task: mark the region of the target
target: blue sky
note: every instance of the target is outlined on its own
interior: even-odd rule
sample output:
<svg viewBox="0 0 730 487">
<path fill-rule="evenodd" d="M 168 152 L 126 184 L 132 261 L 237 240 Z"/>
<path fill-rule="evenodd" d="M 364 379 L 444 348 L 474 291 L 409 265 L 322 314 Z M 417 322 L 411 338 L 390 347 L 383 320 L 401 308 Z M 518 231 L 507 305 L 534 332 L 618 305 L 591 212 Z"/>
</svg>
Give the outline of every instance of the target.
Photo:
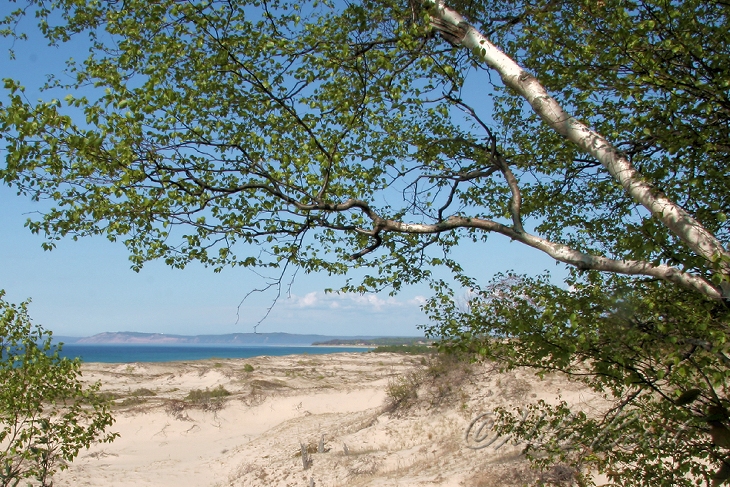
<svg viewBox="0 0 730 487">
<path fill-rule="evenodd" d="M 6 300 L 16 303 L 32 297 L 31 314 L 35 321 L 58 335 L 85 336 L 106 331 L 131 331 L 188 334 L 249 332 L 264 315 L 274 296 L 273 292 L 252 294 L 239 310 L 238 305 L 247 293 L 264 285 L 265 281 L 246 269 L 226 269 L 218 274 L 199 265 L 191 265 L 182 271 L 168 268 L 161 262 L 148 263 L 139 274 L 131 270 L 125 247 L 120 243 L 111 243 L 102 237 L 61 241 L 54 251 L 42 251 L 43 236 L 31 234 L 24 224 L 31 212 L 38 211 L 42 206 L 16 194 L 10 187 L 0 185 L 0 288 L 6 291 Z M 290 296 L 283 295 L 268 317 L 258 328 L 259 332 L 315 333 L 334 335 L 420 335 L 417 325 L 427 321 L 419 307 L 430 293 L 426 286 L 412 286 L 393 298 L 386 294 L 358 295 L 326 295 L 323 291 L 343 284 L 346 278 L 299 274 L 292 285 Z M 456 253 L 472 275 L 485 281 L 496 272 L 511 270 L 533 274 L 549 269 L 557 278 L 565 274 L 564 268 L 542 253 L 495 235 L 485 244 L 462 245 Z M 14 45 L 17 59 L 9 62 L 7 55 L 8 42 L 0 40 L 0 76 L 18 78 L 27 86 L 29 99 L 53 97 L 31 91 L 42 83 L 44 72 L 63 70 L 63 60 L 70 55 L 84 56 L 85 49 L 70 45 L 57 49 L 46 47 L 40 39 Z M 4 157 L 0 141 L 0 161 Z M 1 16 L 7 7 L 0 7 Z"/>
<path fill-rule="evenodd" d="M 84 336 L 106 331 L 132 331 L 186 334 L 252 332 L 254 324 L 264 316 L 274 296 L 273 292 L 252 295 L 240 308 L 240 319 L 236 324 L 238 304 L 248 292 L 263 285 L 265 281 L 246 269 L 226 269 L 218 274 L 195 263 L 183 270 L 172 269 L 159 262 L 148 263 L 139 274 L 131 270 L 125 246 L 99 238 L 60 241 L 52 252 L 41 249 L 42 236 L 32 234 L 23 225 L 36 205 L 27 199 L 16 196 L 9 187 L 0 186 L 0 256 L 0 288 L 7 290 L 6 299 L 15 303 L 32 297 L 31 314 L 35 321 L 59 335 Z M 259 332 L 315 333 L 341 335 L 420 335 L 417 325 L 427 320 L 418 307 L 430 293 L 426 286 L 411 286 L 393 298 L 384 293 L 368 295 L 325 295 L 324 289 L 344 284 L 344 277 L 333 278 L 325 275 L 305 275 L 300 273 L 294 281 L 290 298 L 284 294 L 269 316 L 258 328 Z M 561 276 L 564 270 L 543 254 L 495 235 L 487 244 L 465 244 L 459 253 L 474 275 L 485 281 L 496 272 L 510 270 L 533 273 L 548 269 Z"/>
</svg>

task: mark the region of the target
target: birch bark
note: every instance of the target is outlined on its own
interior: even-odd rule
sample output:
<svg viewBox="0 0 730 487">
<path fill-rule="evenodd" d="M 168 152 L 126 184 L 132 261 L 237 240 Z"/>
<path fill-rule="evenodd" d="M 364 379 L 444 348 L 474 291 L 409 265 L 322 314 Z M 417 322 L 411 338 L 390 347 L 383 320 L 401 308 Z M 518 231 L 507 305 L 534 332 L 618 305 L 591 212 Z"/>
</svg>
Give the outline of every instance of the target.
<svg viewBox="0 0 730 487">
<path fill-rule="evenodd" d="M 423 4 L 428 8 L 437 28 L 446 32 L 449 40 L 470 50 L 491 68 L 498 72 L 505 85 L 514 90 L 524 98 L 549 127 L 597 159 L 632 199 L 644 207 L 698 255 L 712 263 L 723 278 L 718 292 L 702 292 L 710 298 L 730 301 L 730 253 L 717 238 L 680 206 L 668 198 L 644 179 L 628 158 L 619 151 L 605 138 L 565 111 L 540 83 L 535 76 L 530 74 L 467 22 L 463 16 L 438 0 L 424 0 Z"/>
</svg>

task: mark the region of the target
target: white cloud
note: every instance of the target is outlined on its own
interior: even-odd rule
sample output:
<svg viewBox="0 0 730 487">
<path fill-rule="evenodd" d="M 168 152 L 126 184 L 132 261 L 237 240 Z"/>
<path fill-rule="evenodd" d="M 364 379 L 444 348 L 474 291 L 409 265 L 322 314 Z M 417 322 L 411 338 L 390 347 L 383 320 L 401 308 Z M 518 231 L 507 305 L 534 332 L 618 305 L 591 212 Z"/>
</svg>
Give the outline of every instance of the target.
<svg viewBox="0 0 730 487">
<path fill-rule="evenodd" d="M 364 312 L 386 312 L 393 309 L 416 308 L 425 304 L 426 298 L 419 295 L 407 300 L 401 300 L 391 296 L 382 297 L 376 294 L 350 294 L 326 293 L 314 291 L 302 296 L 292 294 L 285 302 L 285 307 L 319 309 L 336 309 L 342 311 L 348 310 Z"/>
<path fill-rule="evenodd" d="M 356 305 L 373 309 L 379 312 L 385 306 L 398 306 L 399 303 L 392 297 L 388 297 L 387 299 L 383 299 L 374 294 L 365 294 L 361 295 L 344 295 L 345 298 L 349 298 L 350 301 Z"/>
<path fill-rule="evenodd" d="M 316 307 L 319 300 L 317 292 L 311 292 L 302 297 L 292 295 L 290 299 L 291 299 L 294 306 L 301 308 L 309 308 Z"/>
</svg>

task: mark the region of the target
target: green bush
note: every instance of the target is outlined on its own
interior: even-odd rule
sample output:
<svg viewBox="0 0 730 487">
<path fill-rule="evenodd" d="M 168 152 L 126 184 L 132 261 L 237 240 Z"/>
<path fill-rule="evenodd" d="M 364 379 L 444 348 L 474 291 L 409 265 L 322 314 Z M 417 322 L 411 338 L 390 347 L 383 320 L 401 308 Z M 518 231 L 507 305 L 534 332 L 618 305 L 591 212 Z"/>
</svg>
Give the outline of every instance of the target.
<svg viewBox="0 0 730 487">
<path fill-rule="evenodd" d="M 254 371 L 254 367 L 250 364 L 246 363 L 244 366 L 244 371 L 248 373 L 250 373 Z"/>
<path fill-rule="evenodd" d="M 27 311 L 27 301 L 18 306 L 3 301 L 4 291 L 0 290 L 0 414 L 0 487 L 16 486 L 26 479 L 34 479 L 44 487 L 52 485 L 51 477 L 57 470 L 61 470 L 78 455 L 79 451 L 97 442 L 111 442 L 118 434 L 104 432 L 113 422 L 108 398 L 99 393 L 100 383 L 85 387 L 80 380 L 80 361 L 59 357 L 61 346 L 52 345 L 50 332 L 31 324 Z"/>
<path fill-rule="evenodd" d="M 207 388 L 205 390 L 197 389 L 191 390 L 186 397 L 185 401 L 195 407 L 201 408 L 205 410 L 218 410 L 222 405 L 224 398 L 232 394 L 221 385 L 211 390 Z"/>
</svg>

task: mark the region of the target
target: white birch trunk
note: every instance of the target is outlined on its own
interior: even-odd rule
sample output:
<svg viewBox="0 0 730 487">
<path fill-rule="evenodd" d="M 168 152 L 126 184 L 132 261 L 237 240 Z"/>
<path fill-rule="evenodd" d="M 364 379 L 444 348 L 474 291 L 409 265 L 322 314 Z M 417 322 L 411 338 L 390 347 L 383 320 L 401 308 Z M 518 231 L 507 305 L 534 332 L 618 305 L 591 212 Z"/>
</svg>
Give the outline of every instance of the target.
<svg viewBox="0 0 730 487">
<path fill-rule="evenodd" d="M 682 208 L 644 180 L 629 160 L 623 155 L 606 139 L 566 112 L 554 98 L 550 96 L 537 79 L 521 67 L 474 28 L 457 12 L 445 6 L 440 0 L 424 0 L 424 5 L 430 8 L 431 16 L 464 35 L 458 41 L 478 56 L 489 66 L 498 72 L 505 85 L 511 88 L 527 100 L 533 109 L 547 125 L 597 159 L 633 200 L 645 207 L 671 231 L 696 253 L 714 264 L 724 277 L 721 294 L 725 300 L 730 300 L 730 286 L 726 281 L 730 274 L 730 254 L 718 239 Z M 716 300 L 718 296 L 709 296 Z"/>
</svg>

